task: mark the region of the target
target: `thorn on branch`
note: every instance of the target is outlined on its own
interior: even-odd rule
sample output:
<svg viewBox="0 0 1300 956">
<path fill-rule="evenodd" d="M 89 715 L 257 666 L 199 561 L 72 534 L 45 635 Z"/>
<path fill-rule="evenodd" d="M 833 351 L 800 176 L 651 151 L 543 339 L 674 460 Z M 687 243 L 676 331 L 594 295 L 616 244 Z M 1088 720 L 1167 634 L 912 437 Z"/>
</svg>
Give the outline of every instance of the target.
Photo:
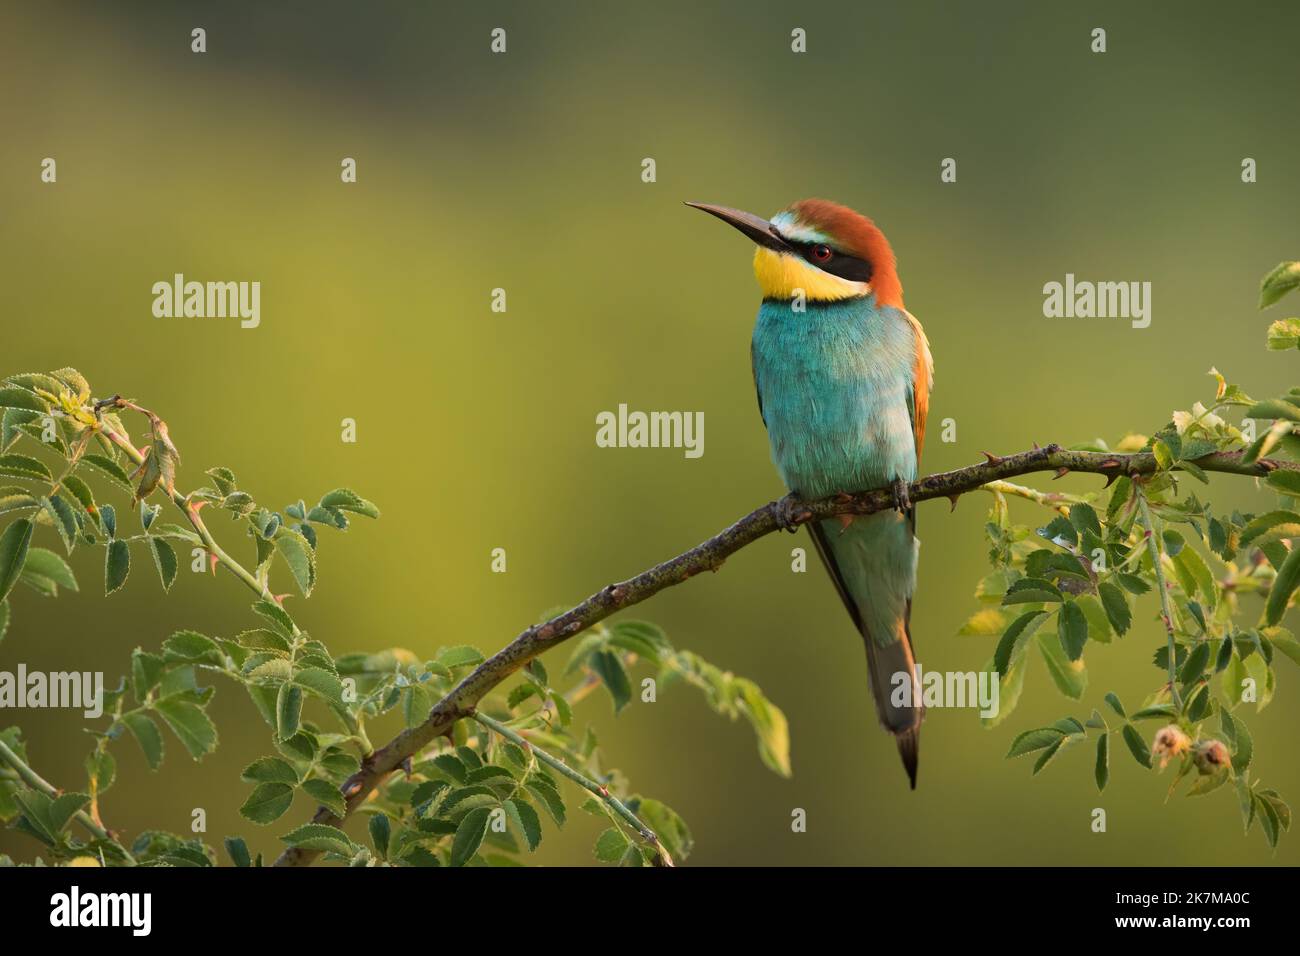
<svg viewBox="0 0 1300 956">
<path fill-rule="evenodd" d="M 951 503 L 950 513 L 955 512 L 958 502 L 961 496 L 960 494 L 954 494 L 947 497 Z"/>
<path fill-rule="evenodd" d="M 983 451 L 982 453 L 987 460 L 987 464 L 994 465 L 1002 463 L 1005 459 L 1001 456 L 995 455 L 987 451 Z"/>
<path fill-rule="evenodd" d="M 1060 478 L 1069 473 L 1070 469 L 1068 467 L 1062 466 L 1056 470 L 1052 480 L 1056 480 Z"/>
</svg>

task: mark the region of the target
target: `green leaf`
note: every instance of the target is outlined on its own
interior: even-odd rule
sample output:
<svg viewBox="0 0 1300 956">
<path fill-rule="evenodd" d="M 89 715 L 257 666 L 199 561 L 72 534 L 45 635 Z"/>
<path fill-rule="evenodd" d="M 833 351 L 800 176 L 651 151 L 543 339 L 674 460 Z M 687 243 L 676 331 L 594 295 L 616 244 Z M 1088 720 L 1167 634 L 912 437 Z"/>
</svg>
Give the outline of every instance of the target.
<svg viewBox="0 0 1300 956">
<path fill-rule="evenodd" d="M 1210 651 L 1210 640 L 1203 640 L 1196 644 L 1188 655 L 1179 674 L 1179 679 L 1185 689 L 1191 686 L 1203 673 L 1209 661 Z"/>
<path fill-rule="evenodd" d="M 260 600 L 252 604 L 253 611 L 271 622 L 280 633 L 287 639 L 291 639 L 294 632 L 294 624 L 291 617 L 279 604 L 270 601 Z"/>
<path fill-rule="evenodd" d="M 307 667 L 296 672 L 293 678 L 294 683 L 303 687 L 332 703 L 343 705 L 343 685 L 339 678 L 332 673 L 320 667 Z"/>
<path fill-rule="evenodd" d="M 1099 791 L 1104 791 L 1109 779 L 1109 733 L 1102 733 L 1098 735 L 1095 768 L 1095 780 Z"/>
<path fill-rule="evenodd" d="M 757 735 L 760 758 L 769 769 L 788 779 L 792 775 L 790 756 L 790 743 L 787 719 L 782 711 L 765 697 L 757 685 L 745 678 L 735 678 L 733 685 L 743 706 L 742 710 Z"/>
<path fill-rule="evenodd" d="M 1117 635 L 1123 635 L 1128 629 L 1131 623 L 1131 611 L 1126 598 L 1120 588 L 1109 582 L 1104 582 L 1099 585 L 1099 595 L 1108 620 Z"/>
<path fill-rule="evenodd" d="M 25 518 L 19 518 L 9 525 L 0 536 L 0 600 L 5 599 L 20 575 L 26 560 L 33 531 L 33 523 Z"/>
<path fill-rule="evenodd" d="M 619 713 L 631 700 L 631 689 L 629 677 L 621 659 L 616 652 L 601 649 L 592 654 L 588 662 L 593 671 L 600 677 L 612 697 L 615 714 Z"/>
<path fill-rule="evenodd" d="M 1019 756 L 1049 747 L 1059 742 L 1064 735 L 1063 731 L 1054 727 L 1044 727 L 1025 731 L 1018 735 L 1013 741 L 1006 757 L 1010 758 Z"/>
<path fill-rule="evenodd" d="M 1290 551 L 1277 572 L 1275 579 L 1268 592 L 1265 615 L 1266 624 L 1277 625 L 1284 614 L 1291 596 L 1300 582 L 1300 547 Z"/>
<path fill-rule="evenodd" d="M 597 839 L 595 846 L 595 856 L 599 861 L 607 863 L 614 863 L 619 861 L 629 846 L 629 841 L 620 829 L 612 827 L 603 831 Z"/>
<path fill-rule="evenodd" d="M 437 662 L 443 666 L 449 668 L 476 665 L 484 660 L 482 653 L 473 647 L 464 645 L 441 649 L 437 657 Z"/>
<path fill-rule="evenodd" d="M 246 842 L 241 837 L 228 837 L 223 841 L 227 852 L 235 866 L 241 868 L 251 867 L 252 862 Z"/>
<path fill-rule="evenodd" d="M 1025 640 L 1035 632 L 1037 628 L 1048 616 L 1047 612 L 1039 611 L 1029 611 L 1015 619 L 1004 633 L 995 650 L 993 662 L 994 670 L 1000 674 L 1008 673 L 1014 659 L 1019 656 L 1018 649 L 1023 648 Z"/>
<path fill-rule="evenodd" d="M 380 859 L 387 860 L 391 841 L 392 830 L 390 818 L 384 812 L 372 815 L 368 823 L 368 830 L 372 843 Z"/>
<path fill-rule="evenodd" d="M 326 852 L 333 852 L 348 858 L 354 857 L 360 848 L 338 828 L 329 825 L 309 823 L 301 826 L 280 838 L 291 847 Z"/>
<path fill-rule="evenodd" d="M 43 505 L 62 541 L 67 552 L 71 553 L 75 545 L 79 527 L 75 513 L 70 505 L 56 493 L 43 500 Z"/>
<path fill-rule="evenodd" d="M 1272 322 L 1267 332 L 1266 345 L 1268 350 L 1283 351 L 1295 349 L 1300 346 L 1300 318 L 1288 318 Z"/>
<path fill-rule="evenodd" d="M 1254 798 L 1262 828 L 1270 847 L 1276 849 L 1280 834 L 1280 822 L 1276 812 L 1271 804 L 1261 798 L 1256 794 Z"/>
<path fill-rule="evenodd" d="M 529 777 L 526 787 L 539 801 L 546 809 L 558 827 L 562 827 L 566 818 L 565 807 L 557 789 L 546 778 L 538 776 Z"/>
<path fill-rule="evenodd" d="M 278 736 L 283 740 L 293 737 L 297 733 L 300 726 L 302 703 L 302 688 L 289 683 L 284 683 L 279 688 L 276 707 Z"/>
<path fill-rule="evenodd" d="M 1253 739 L 1247 725 L 1238 717 L 1230 717 L 1233 726 L 1235 743 L 1233 748 L 1232 761 L 1234 771 L 1239 775 L 1245 772 L 1250 766 L 1253 756 Z M 1221 712 L 1226 715 L 1227 711 Z"/>
<path fill-rule="evenodd" d="M 116 462 L 107 457 L 95 454 L 83 455 L 81 464 L 89 465 L 103 473 L 115 484 L 121 489 L 132 493 L 133 488 L 128 475 Z"/>
<path fill-rule="evenodd" d="M 342 818 L 346 813 L 346 802 L 338 786 L 326 780 L 320 779 L 309 779 L 302 784 L 302 788 L 306 793 L 336 816 Z"/>
<path fill-rule="evenodd" d="M 1058 638 L 1070 661 L 1078 661 L 1082 654 L 1088 638 L 1088 624 L 1083 612 L 1074 601 L 1068 601 L 1062 605 L 1058 614 Z"/>
<path fill-rule="evenodd" d="M 178 561 L 175 551 L 168 542 L 160 538 L 150 536 L 149 541 L 155 565 L 165 592 L 169 592 L 177 576 L 178 568 Z"/>
<path fill-rule="evenodd" d="M 374 504 L 361 497 L 349 489 L 339 488 L 326 494 L 320 501 L 321 507 L 350 512 L 373 518 L 380 518 L 380 511 Z"/>
<path fill-rule="evenodd" d="M 0 455 L 0 475 L 25 479 L 34 479 L 48 482 L 52 480 L 52 475 L 47 466 L 39 460 L 31 457 L 17 454 Z"/>
<path fill-rule="evenodd" d="M 458 825 L 452 844 L 450 862 L 453 867 L 465 866 L 476 854 L 486 834 L 491 810 L 487 807 L 481 807 L 469 811 Z"/>
<path fill-rule="evenodd" d="M 542 834 L 540 819 L 534 808 L 524 800 L 515 798 L 507 801 L 505 806 L 510 817 L 523 836 L 530 851 L 535 851 L 541 840 Z"/>
<path fill-rule="evenodd" d="M 658 838 L 660 843 L 668 852 L 675 862 L 681 863 L 689 856 L 694 844 L 694 839 L 687 825 L 673 809 L 655 799 L 642 797 L 637 807 L 637 814 L 643 822 Z"/>
<path fill-rule="evenodd" d="M 1071 505 L 1069 509 L 1069 521 L 1081 535 L 1086 531 L 1090 531 L 1099 537 L 1102 535 L 1102 529 L 1095 510 L 1088 504 L 1080 502 Z"/>
<path fill-rule="evenodd" d="M 1126 723 L 1122 729 L 1122 735 L 1130 751 L 1137 762 L 1148 769 L 1152 766 L 1150 750 L 1142 736 L 1132 724 Z"/>
<path fill-rule="evenodd" d="M 299 782 L 298 772 L 286 761 L 278 757 L 270 756 L 264 756 L 252 762 L 241 772 L 241 779 L 247 782 L 256 783 L 282 783 L 291 786 L 296 786 Z"/>
<path fill-rule="evenodd" d="M 155 703 L 154 708 L 196 761 L 216 748 L 217 741 L 217 731 L 202 707 L 188 701 L 171 697 L 161 699 Z"/>
<path fill-rule="evenodd" d="M 1071 699 L 1080 700 L 1087 686 L 1087 673 L 1085 665 L 1081 660 L 1071 661 L 1067 658 L 1058 636 L 1047 633 L 1040 633 L 1037 637 L 1037 643 L 1051 677 L 1060 692 Z"/>
<path fill-rule="evenodd" d="M 260 783 L 251 793 L 239 810 L 242 816 L 255 823 L 262 825 L 269 824 L 284 814 L 289 808 L 293 799 L 293 788 L 286 783 Z"/>
<path fill-rule="evenodd" d="M 308 541 L 301 533 L 282 526 L 276 534 L 274 541 L 276 547 L 288 566 L 303 597 L 310 596 L 316 579 L 315 553 Z"/>
<path fill-rule="evenodd" d="M 1105 695 L 1104 699 L 1116 714 L 1122 718 L 1127 718 L 1125 710 L 1120 700 L 1114 692 L 1109 692 Z"/>
<path fill-rule="evenodd" d="M 33 574 L 50 580 L 57 584 L 75 592 L 79 589 L 76 580 L 70 567 L 64 559 L 54 552 L 43 548 L 30 548 L 23 568 L 24 573 Z"/>
<path fill-rule="evenodd" d="M 194 631 L 184 630 L 175 633 L 162 644 L 163 661 L 174 662 L 201 663 L 221 667 L 224 663 L 224 655 L 215 641 Z"/>
<path fill-rule="evenodd" d="M 1282 262 L 1263 277 L 1261 281 L 1260 290 L 1259 308 L 1264 309 L 1274 304 L 1289 292 L 1300 286 L 1300 262 Z"/>
<path fill-rule="evenodd" d="M 7 599 L 0 599 L 0 640 L 3 640 L 8 628 L 11 616 L 9 605 Z"/>
<path fill-rule="evenodd" d="M 32 411 L 43 414 L 48 413 L 49 409 L 46 403 L 32 392 L 24 388 L 14 387 L 2 387 L 0 391 L 0 407 Z"/>
<path fill-rule="evenodd" d="M 1210 571 L 1197 551 L 1190 547 L 1183 550 L 1172 560 L 1179 575 L 1179 580 L 1188 596 L 1193 597 L 1198 590 L 1210 608 L 1216 607 L 1218 598 L 1218 588 Z"/>
<path fill-rule="evenodd" d="M 105 578 L 105 595 L 110 595 L 121 589 L 129 576 L 130 568 L 130 557 L 129 546 L 125 540 L 114 539 L 108 542 L 106 549 Z"/>
<path fill-rule="evenodd" d="M 1046 579 L 1026 577 L 1014 582 L 1010 587 L 1002 602 L 1004 606 L 1025 603 L 1054 603 L 1063 601 L 1063 596 L 1057 587 Z"/>
<path fill-rule="evenodd" d="M 21 808 L 23 816 L 30 826 L 29 834 L 52 845 L 57 842 L 59 828 L 54 825 L 52 818 L 52 798 L 39 791 L 26 789 L 14 792 L 13 798 Z"/>
<path fill-rule="evenodd" d="M 157 770 L 163 760 L 164 748 L 162 736 L 153 720 L 144 713 L 130 713 L 123 716 L 123 721 L 137 741 L 151 770 Z"/>
</svg>

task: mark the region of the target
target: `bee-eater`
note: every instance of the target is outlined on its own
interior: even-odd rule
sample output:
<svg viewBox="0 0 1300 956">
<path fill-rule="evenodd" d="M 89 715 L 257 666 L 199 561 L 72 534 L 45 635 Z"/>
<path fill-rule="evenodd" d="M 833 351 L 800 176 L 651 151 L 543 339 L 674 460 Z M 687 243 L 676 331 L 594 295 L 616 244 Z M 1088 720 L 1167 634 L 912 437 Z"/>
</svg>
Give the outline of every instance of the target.
<svg viewBox="0 0 1300 956">
<path fill-rule="evenodd" d="M 795 203 L 768 220 L 737 210 L 711 204 L 687 203 L 732 225 L 757 244 L 753 265 L 763 295 L 752 337 L 752 363 L 760 413 L 768 433 L 772 459 L 789 492 L 806 499 L 889 486 L 894 490 L 896 510 L 809 523 L 812 539 L 866 647 L 871 687 L 880 722 L 894 735 L 912 787 L 916 784 L 920 725 L 923 715 L 909 625 L 918 551 L 914 509 L 907 496 L 908 483 L 916 479 L 929 402 L 933 366 L 926 337 L 918 321 L 905 310 L 894 254 L 883 233 L 866 217 L 837 203 L 812 198 Z"/>
</svg>

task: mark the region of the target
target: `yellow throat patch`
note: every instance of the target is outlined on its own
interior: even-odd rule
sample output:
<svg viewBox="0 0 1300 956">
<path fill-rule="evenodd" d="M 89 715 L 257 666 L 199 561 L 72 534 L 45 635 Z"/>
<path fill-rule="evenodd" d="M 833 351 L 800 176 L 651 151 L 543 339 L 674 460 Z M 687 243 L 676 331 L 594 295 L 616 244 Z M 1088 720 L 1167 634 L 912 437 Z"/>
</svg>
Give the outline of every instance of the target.
<svg viewBox="0 0 1300 956">
<path fill-rule="evenodd" d="M 793 299 L 797 290 L 802 290 L 806 301 L 835 301 L 870 294 L 870 284 L 844 279 L 827 273 L 792 255 L 784 254 L 762 247 L 757 247 L 754 259 L 754 270 L 764 298 Z"/>
</svg>

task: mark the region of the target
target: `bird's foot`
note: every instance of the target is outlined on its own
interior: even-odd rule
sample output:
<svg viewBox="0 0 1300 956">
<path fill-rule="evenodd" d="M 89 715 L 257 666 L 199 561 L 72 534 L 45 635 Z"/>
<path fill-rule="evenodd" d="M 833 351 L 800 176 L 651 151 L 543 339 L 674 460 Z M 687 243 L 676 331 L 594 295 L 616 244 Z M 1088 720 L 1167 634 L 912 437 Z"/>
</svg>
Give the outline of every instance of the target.
<svg viewBox="0 0 1300 956">
<path fill-rule="evenodd" d="M 909 492 L 909 486 L 907 482 L 900 478 L 896 477 L 893 482 L 892 487 L 894 506 L 900 514 L 905 514 L 911 509 L 912 505 Z"/>
<path fill-rule="evenodd" d="M 811 517 L 811 513 L 804 506 L 802 500 L 792 494 L 784 497 L 773 504 L 774 517 L 780 530 L 797 533 L 799 525 Z"/>
</svg>

